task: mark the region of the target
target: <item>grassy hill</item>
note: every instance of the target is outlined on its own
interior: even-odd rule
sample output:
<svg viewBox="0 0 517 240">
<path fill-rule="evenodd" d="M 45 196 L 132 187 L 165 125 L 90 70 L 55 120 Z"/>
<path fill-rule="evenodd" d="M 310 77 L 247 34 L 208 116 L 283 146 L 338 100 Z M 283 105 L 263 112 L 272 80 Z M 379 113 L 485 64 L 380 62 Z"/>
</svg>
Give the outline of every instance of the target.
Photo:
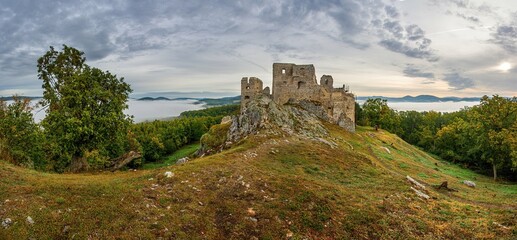
<svg viewBox="0 0 517 240">
<path fill-rule="evenodd" d="M 251 136 L 233 148 L 218 154 L 194 160 L 187 163 L 153 170 L 145 170 L 88 174 L 53 174 L 30 171 L 0 161 L 0 221 L 9 218 L 14 222 L 7 228 L 0 227 L 0 239 L 26 239 L 33 237 L 40 239 L 135 239 L 169 239 L 415 239 L 455 239 L 490 238 L 517 239 L 517 185 L 494 183 L 491 179 L 436 159 L 406 143 L 394 135 L 383 131 L 376 132 L 369 128 L 359 128 L 356 134 L 349 133 L 336 126 L 327 125 L 330 131 L 330 141 L 317 141 L 296 137 Z M 425 185 L 431 199 L 425 200 L 417 196 L 406 179 L 407 174 Z M 458 191 L 437 190 L 434 186 L 448 180 L 449 187 Z M 477 185 L 475 189 L 462 184 L 462 180 L 473 180 Z M 175 174 L 171 178 L 164 177 L 167 170 Z M 32 225 L 26 221 L 28 215 L 35 221 Z"/>
</svg>

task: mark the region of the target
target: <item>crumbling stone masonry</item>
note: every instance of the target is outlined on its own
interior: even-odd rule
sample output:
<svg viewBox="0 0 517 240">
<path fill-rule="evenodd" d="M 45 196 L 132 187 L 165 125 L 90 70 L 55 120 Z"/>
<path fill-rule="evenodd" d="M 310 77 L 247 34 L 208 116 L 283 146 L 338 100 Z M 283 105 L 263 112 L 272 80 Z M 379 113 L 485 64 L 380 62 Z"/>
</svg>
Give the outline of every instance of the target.
<svg viewBox="0 0 517 240">
<path fill-rule="evenodd" d="M 355 98 L 353 94 L 349 92 L 348 87 L 336 88 L 333 87 L 333 78 L 329 75 L 323 75 L 320 80 L 320 84 L 317 83 L 314 66 L 312 64 L 308 65 L 297 65 L 289 63 L 273 63 L 273 85 L 271 94 L 269 87 L 263 88 L 263 83 L 260 79 L 253 77 L 241 79 L 241 110 L 245 109 L 248 102 L 260 96 L 267 96 L 272 98 L 274 102 L 280 105 L 288 104 L 299 104 L 303 106 L 313 105 L 313 107 L 303 107 L 307 110 L 318 108 L 317 115 L 323 111 L 327 115 L 322 117 L 332 123 L 337 124 L 351 132 L 355 132 Z"/>
</svg>

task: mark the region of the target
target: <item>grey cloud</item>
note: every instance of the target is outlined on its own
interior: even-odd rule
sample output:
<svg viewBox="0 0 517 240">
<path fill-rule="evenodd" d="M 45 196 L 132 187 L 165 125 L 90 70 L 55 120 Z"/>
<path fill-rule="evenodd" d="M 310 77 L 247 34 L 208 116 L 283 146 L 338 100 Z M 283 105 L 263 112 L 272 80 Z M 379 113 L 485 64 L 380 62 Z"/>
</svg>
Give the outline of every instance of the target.
<svg viewBox="0 0 517 240">
<path fill-rule="evenodd" d="M 470 16 L 469 16 L 465 14 L 460 13 L 456 13 L 456 17 L 457 16 L 461 18 L 476 24 L 480 23 L 480 19 L 478 17 Z"/>
<path fill-rule="evenodd" d="M 384 29 L 391 33 L 392 35 L 398 39 L 399 39 L 403 38 L 404 34 L 404 29 L 399 22 L 395 21 L 386 21 L 383 25 Z"/>
<path fill-rule="evenodd" d="M 431 62 L 439 61 L 439 58 L 431 47 L 432 41 L 425 37 L 425 31 L 417 25 L 413 24 L 403 26 L 399 19 L 396 18 L 399 14 L 389 14 L 390 10 L 386 10 L 387 14 L 377 19 L 372 20 L 371 24 L 378 29 L 381 39 L 378 43 L 381 46 L 391 51 L 403 54 L 408 57 L 415 58 L 424 59 Z"/>
<path fill-rule="evenodd" d="M 445 1 L 441 0 L 430 0 L 431 3 L 437 6 L 445 5 L 447 10 L 443 11 L 448 15 L 452 15 L 465 20 L 471 23 L 479 26 L 483 26 L 483 17 L 490 17 L 496 19 L 500 19 L 500 14 L 495 11 L 492 7 L 485 3 L 478 5 L 476 3 L 469 0 L 449 0 Z"/>
<path fill-rule="evenodd" d="M 386 6 L 385 9 L 387 15 L 392 18 L 396 18 L 400 15 L 398 11 L 395 7 L 391 6 Z"/>
<path fill-rule="evenodd" d="M 420 41 L 413 42 L 413 47 L 410 42 L 404 42 L 397 39 L 386 39 L 379 42 L 379 46 L 380 45 L 394 52 L 401 53 L 409 57 L 414 58 L 425 59 L 431 62 L 435 62 L 439 60 L 439 59 L 433 52 L 430 48 L 431 40 L 426 38 L 424 38 Z"/>
<path fill-rule="evenodd" d="M 450 0 L 450 2 L 451 2 L 457 6 L 458 7 L 462 8 L 466 8 L 470 5 L 470 1 L 468 0 Z"/>
<path fill-rule="evenodd" d="M 463 90 L 475 86 L 474 82 L 471 78 L 461 76 L 460 74 L 456 72 L 451 72 L 453 73 L 444 74 L 443 80 L 445 80 L 449 85 L 452 90 Z"/>
<path fill-rule="evenodd" d="M 409 25 L 406 29 L 407 35 L 409 40 L 413 40 L 414 41 L 424 38 L 425 33 L 424 32 L 421 28 L 416 25 Z"/>
<path fill-rule="evenodd" d="M 513 54 L 517 53 L 517 27 L 514 23 L 510 25 L 502 25 L 497 27 L 496 29 L 492 34 L 492 39 L 489 41 L 498 45 L 507 51 Z"/>
<path fill-rule="evenodd" d="M 430 79 L 434 79 L 435 77 L 434 73 L 430 72 L 425 72 L 411 64 L 408 64 L 404 70 L 403 71 L 404 75 L 409 77 L 422 78 Z"/>
<path fill-rule="evenodd" d="M 266 49 L 267 52 L 276 53 L 284 53 L 289 51 L 296 50 L 296 48 L 291 46 L 287 44 L 277 43 L 279 44 L 270 44 Z"/>
</svg>

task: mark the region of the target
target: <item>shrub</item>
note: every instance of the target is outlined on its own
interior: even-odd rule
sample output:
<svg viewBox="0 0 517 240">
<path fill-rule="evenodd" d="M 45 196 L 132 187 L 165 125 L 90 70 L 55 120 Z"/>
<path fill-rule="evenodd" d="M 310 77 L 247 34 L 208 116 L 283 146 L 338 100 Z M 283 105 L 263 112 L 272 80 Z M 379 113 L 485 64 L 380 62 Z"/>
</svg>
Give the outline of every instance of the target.
<svg viewBox="0 0 517 240">
<path fill-rule="evenodd" d="M 44 164 L 44 156 L 43 147 L 44 137 L 41 130 L 38 125 L 34 122 L 29 99 L 20 99 L 14 96 L 14 102 L 10 104 L 0 100 L 0 158 L 7 160 L 16 164 L 32 168 L 41 168 Z"/>
</svg>

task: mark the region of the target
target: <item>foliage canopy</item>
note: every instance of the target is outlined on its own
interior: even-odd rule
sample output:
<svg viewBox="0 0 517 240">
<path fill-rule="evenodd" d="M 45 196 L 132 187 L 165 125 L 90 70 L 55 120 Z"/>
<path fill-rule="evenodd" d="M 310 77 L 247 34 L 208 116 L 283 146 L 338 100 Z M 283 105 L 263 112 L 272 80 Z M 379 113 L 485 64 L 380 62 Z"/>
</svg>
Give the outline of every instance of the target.
<svg viewBox="0 0 517 240">
<path fill-rule="evenodd" d="M 85 61 L 84 53 L 74 48 L 64 45 L 61 52 L 56 51 L 53 47 L 39 59 L 37 65 L 39 78 L 43 81 L 43 99 L 41 103 L 48 107 L 46 116 L 42 123 L 47 138 L 55 169 L 61 171 L 67 168 L 73 171 L 79 171 L 91 168 L 102 168 L 112 158 L 122 155 L 127 149 L 127 133 L 132 122 L 131 118 L 123 113 L 127 106 L 126 102 L 131 89 L 129 85 L 115 75 L 87 65 Z"/>
</svg>

